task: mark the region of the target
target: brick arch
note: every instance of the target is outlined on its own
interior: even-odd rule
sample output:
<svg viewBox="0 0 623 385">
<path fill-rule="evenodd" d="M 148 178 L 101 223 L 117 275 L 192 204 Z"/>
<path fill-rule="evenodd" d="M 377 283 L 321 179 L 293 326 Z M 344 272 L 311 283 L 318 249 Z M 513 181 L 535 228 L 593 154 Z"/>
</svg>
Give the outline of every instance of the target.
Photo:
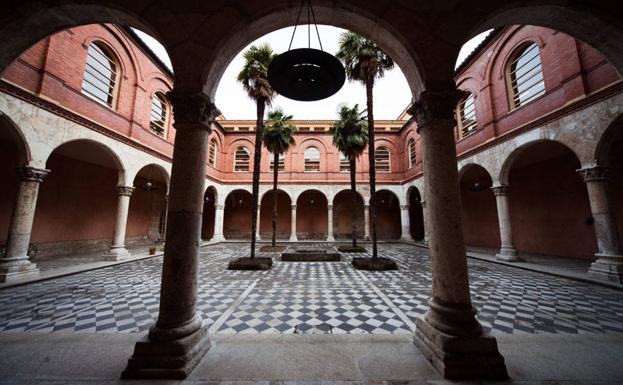
<svg viewBox="0 0 623 385">
<path fill-rule="evenodd" d="M 225 199 L 224 209 L 223 234 L 226 239 L 250 239 L 251 233 L 251 212 L 252 194 L 245 189 L 236 189 L 230 192 L 229 192 Z"/>
<path fill-rule="evenodd" d="M 350 239 L 352 236 L 353 213 L 355 218 L 356 234 L 358 239 L 363 239 L 365 233 L 364 224 L 364 206 L 365 202 L 363 196 L 356 190 L 356 202 L 354 206 L 352 200 L 352 190 L 348 189 L 344 189 L 335 194 L 332 201 L 333 209 L 333 234 L 336 239 Z"/>
<path fill-rule="evenodd" d="M 611 122 L 601 135 L 595 149 L 595 153 L 594 158 L 598 165 L 609 166 L 609 159 L 612 155 L 612 145 L 614 142 L 623 138 L 623 114 L 621 114 L 611 121 Z"/>
<path fill-rule="evenodd" d="M 425 220 L 424 219 L 424 210 L 422 205 L 423 195 L 416 186 L 410 186 L 407 190 L 407 196 L 406 200 L 409 206 L 409 228 L 411 237 L 416 241 L 423 241 L 425 237 L 425 233 L 426 229 L 424 227 Z"/>
<path fill-rule="evenodd" d="M 401 235 L 401 210 L 400 208 L 401 202 L 398 196 L 392 191 L 388 189 L 381 189 L 375 192 L 373 199 L 375 199 L 377 220 L 377 235 L 379 239 L 399 239 Z"/>
<path fill-rule="evenodd" d="M 291 210 L 292 200 L 290 194 L 286 191 L 281 189 L 277 189 L 277 205 L 276 238 L 279 239 L 287 239 L 290 237 L 291 229 Z M 272 235 L 273 190 L 271 189 L 263 193 L 260 200 L 261 207 L 260 210 L 260 227 L 258 231 L 260 232 L 263 239 L 270 239 Z"/>
<path fill-rule="evenodd" d="M 323 191 L 315 189 L 308 189 L 301 192 L 296 199 L 297 213 L 296 217 L 297 239 L 312 239 L 325 240 L 328 232 L 328 199 Z"/>
</svg>

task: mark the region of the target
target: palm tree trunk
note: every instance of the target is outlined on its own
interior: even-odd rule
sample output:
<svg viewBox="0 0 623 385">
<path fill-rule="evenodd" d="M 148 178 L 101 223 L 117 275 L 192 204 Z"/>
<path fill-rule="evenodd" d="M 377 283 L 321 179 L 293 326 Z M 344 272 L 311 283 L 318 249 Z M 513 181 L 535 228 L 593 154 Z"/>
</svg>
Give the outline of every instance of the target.
<svg viewBox="0 0 623 385">
<path fill-rule="evenodd" d="M 355 157 L 350 157 L 349 162 L 350 160 L 350 178 L 351 186 L 352 208 L 351 212 L 352 232 L 352 246 L 357 248 L 357 237 L 356 230 L 357 232 L 356 219 L 357 196 L 356 187 L 356 161 Z"/>
<path fill-rule="evenodd" d="M 272 247 L 276 247 L 276 235 L 277 213 L 277 191 L 278 179 L 279 153 L 275 151 L 274 155 L 273 186 L 273 200 L 272 223 Z"/>
<path fill-rule="evenodd" d="M 373 93 L 374 79 L 369 79 L 366 84 L 367 107 L 369 147 L 369 172 L 370 194 L 370 233 L 372 240 L 372 258 L 378 258 L 377 245 L 376 214 L 376 203 L 374 198 L 376 191 L 375 168 L 375 147 L 374 128 L 373 105 Z"/>
<path fill-rule="evenodd" d="M 256 134 L 255 141 L 253 171 L 252 199 L 251 222 L 251 250 L 250 257 L 251 259 L 255 257 L 256 234 L 257 230 L 257 213 L 259 194 L 260 171 L 263 125 L 263 121 L 265 106 L 265 100 L 259 98 L 256 103 L 257 109 Z"/>
</svg>

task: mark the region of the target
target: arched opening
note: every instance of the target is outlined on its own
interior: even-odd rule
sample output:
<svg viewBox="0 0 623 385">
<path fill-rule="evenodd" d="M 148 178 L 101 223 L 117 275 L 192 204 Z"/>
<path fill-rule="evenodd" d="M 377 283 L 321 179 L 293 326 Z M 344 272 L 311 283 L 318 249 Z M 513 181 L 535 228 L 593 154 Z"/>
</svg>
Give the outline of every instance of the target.
<svg viewBox="0 0 623 385">
<path fill-rule="evenodd" d="M 522 146 L 513 153 L 506 162 L 502 179 L 509 182 L 509 207 L 515 247 L 521 253 L 593 259 L 596 248 L 596 240 L 586 187 L 577 171 L 580 167 L 580 162 L 571 150 L 558 142 L 550 141 L 539 141 Z"/>
<path fill-rule="evenodd" d="M 409 203 L 409 213 L 410 233 L 413 239 L 417 241 L 423 241 L 425 236 L 424 220 L 421 194 L 417 188 L 413 187 L 409 189 L 408 197 Z"/>
<path fill-rule="evenodd" d="M 300 240 L 310 239 L 325 240 L 327 236 L 328 224 L 328 205 L 327 200 L 324 194 L 317 190 L 307 190 L 300 195 L 297 200 L 297 209 L 296 220 L 297 238 Z"/>
<path fill-rule="evenodd" d="M 466 166 L 460 171 L 461 216 L 462 215 L 464 237 L 466 246 L 468 246 L 491 249 L 498 249 L 500 245 L 500 238 L 497 212 L 496 199 L 491 189 L 492 185 L 492 179 L 489 173 L 481 165 L 471 164 Z"/>
<path fill-rule="evenodd" d="M 364 201 L 360 194 L 356 191 L 356 202 L 353 204 L 352 191 L 350 190 L 342 190 L 333 198 L 333 234 L 336 239 L 352 239 L 352 213 L 355 213 L 355 217 L 356 235 L 358 239 L 363 239 L 365 234 L 364 209 Z"/>
<path fill-rule="evenodd" d="M 0 116 L 0 175 L 2 175 L 3 186 L 0 190 L 0 243 L 5 244 L 8 236 L 10 223 L 18 192 L 19 182 L 18 166 L 22 165 L 26 160 L 28 155 L 26 145 L 17 130 L 9 120 Z"/>
<path fill-rule="evenodd" d="M 608 128 L 604 133 L 599 143 L 596 158 L 599 164 L 610 168 L 608 181 L 611 207 L 613 209 L 619 237 L 619 241 L 623 240 L 623 144 L 623 116 L 619 116 Z"/>
<path fill-rule="evenodd" d="M 276 239 L 287 239 L 290 237 L 291 229 L 291 200 L 288 194 L 282 190 L 277 190 L 277 209 L 276 232 Z M 260 224 L 260 236 L 264 239 L 271 239 L 272 235 L 273 192 L 273 190 L 268 190 L 263 196 L 261 201 Z"/>
<path fill-rule="evenodd" d="M 376 192 L 373 198 L 376 205 L 376 221 L 377 235 L 378 239 L 398 239 L 401 235 L 401 216 L 400 203 L 398 197 L 392 192 L 388 190 L 381 190 Z"/>
<path fill-rule="evenodd" d="M 110 247 L 115 223 L 118 195 L 117 188 L 121 166 L 115 154 L 108 148 L 96 142 L 88 140 L 76 140 L 64 144 L 55 149 L 48 158 L 46 166 L 51 172 L 41 184 L 32 232 L 31 240 L 38 248 L 37 257 L 76 254 L 85 254 L 105 251 Z"/>
<path fill-rule="evenodd" d="M 168 173 L 160 166 L 151 164 L 142 168 L 137 174 L 133 182 L 134 189 L 130 201 L 127 225 L 126 230 L 126 246 L 152 244 L 164 240 L 164 233 L 166 213 L 166 201 L 168 178 Z"/>
<path fill-rule="evenodd" d="M 249 239 L 251 235 L 251 214 L 252 194 L 245 190 L 238 189 L 231 192 L 225 200 L 224 218 L 223 225 L 223 234 L 226 239 Z"/>
<path fill-rule="evenodd" d="M 203 212 L 202 217 L 202 222 L 201 239 L 208 240 L 212 238 L 214 234 L 215 219 L 217 198 L 217 193 L 215 187 L 209 186 L 206 190 L 204 196 Z"/>
</svg>

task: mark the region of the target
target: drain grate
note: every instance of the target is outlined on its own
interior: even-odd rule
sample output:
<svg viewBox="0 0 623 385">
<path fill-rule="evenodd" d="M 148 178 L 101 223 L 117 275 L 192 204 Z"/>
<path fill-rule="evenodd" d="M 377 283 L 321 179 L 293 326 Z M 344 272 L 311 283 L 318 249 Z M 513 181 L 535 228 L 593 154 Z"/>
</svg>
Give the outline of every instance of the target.
<svg viewBox="0 0 623 385">
<path fill-rule="evenodd" d="M 312 325 L 304 323 L 295 326 L 293 334 L 332 334 L 332 330 L 333 328 L 330 324 L 324 323 L 316 325 Z"/>
</svg>

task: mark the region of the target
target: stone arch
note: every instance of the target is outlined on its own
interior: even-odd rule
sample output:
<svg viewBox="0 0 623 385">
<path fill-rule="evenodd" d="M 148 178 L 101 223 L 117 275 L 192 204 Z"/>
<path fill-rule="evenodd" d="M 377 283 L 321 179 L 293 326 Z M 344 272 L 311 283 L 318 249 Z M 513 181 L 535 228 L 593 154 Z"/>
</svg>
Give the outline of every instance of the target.
<svg viewBox="0 0 623 385">
<path fill-rule="evenodd" d="M 132 179 L 134 189 L 130 201 L 126 229 L 126 244 L 132 245 L 143 244 L 148 244 L 160 241 L 164 239 L 165 224 L 169 178 L 167 170 L 162 166 L 158 164 L 151 163 L 144 166 L 136 173 Z"/>
<path fill-rule="evenodd" d="M 349 189 L 345 189 L 336 193 L 332 198 L 333 212 L 333 234 L 336 239 L 351 239 L 352 235 L 353 212 L 354 214 L 356 233 L 358 239 L 363 239 L 365 234 L 364 211 L 364 197 L 357 191 L 355 192 L 356 196 L 356 203 L 353 204 L 352 197 L 352 191 Z"/>
<path fill-rule="evenodd" d="M 105 144 L 96 140 L 84 138 L 78 138 L 63 142 L 59 144 L 47 154 L 46 161 L 46 165 L 52 155 L 64 146 L 71 145 L 77 143 L 87 143 L 96 147 L 102 150 L 109 155 L 118 172 L 118 185 L 125 185 L 125 183 L 129 183 L 126 179 L 126 168 L 121 158 L 112 148 Z"/>
<path fill-rule="evenodd" d="M 508 185 L 508 201 L 513 241 L 519 253 L 592 259 L 596 249 L 596 239 L 586 186 L 577 170 L 581 167 L 579 157 L 567 146 L 555 140 L 535 140 L 523 145 L 511 154 L 506 161 L 503 170 L 506 174 L 502 176 L 503 185 Z"/>
<path fill-rule="evenodd" d="M 623 139 L 623 114 L 621 114 L 612 121 L 600 137 L 595 150 L 594 158 L 597 164 L 604 166 L 609 166 L 611 162 L 611 158 L 613 155 L 613 144 Z"/>
<path fill-rule="evenodd" d="M 248 191 L 244 189 L 235 189 L 227 194 L 225 201 L 223 227 L 223 234 L 226 239 L 250 239 L 251 233 L 251 212 L 252 194 Z"/>
<path fill-rule="evenodd" d="M 204 195 L 204 200 L 202 216 L 202 222 L 201 239 L 206 240 L 211 239 L 214 235 L 216 207 L 218 203 L 218 191 L 215 186 L 211 185 L 206 188 Z"/>
<path fill-rule="evenodd" d="M 476 163 L 469 163 L 462 167 L 459 172 L 459 182 L 461 201 L 461 211 L 464 237 L 467 246 L 490 249 L 498 249 L 500 245 L 500 238 L 497 212 L 496 199 L 491 188 L 493 185 L 493 180 L 489 171 L 481 165 Z"/>
<path fill-rule="evenodd" d="M 322 191 L 314 189 L 307 189 L 298 195 L 296 201 L 297 210 L 296 219 L 297 238 L 300 240 L 307 239 L 312 239 L 325 240 L 328 233 L 328 201 L 327 197 Z"/>
<path fill-rule="evenodd" d="M 30 147 L 26 138 L 19 126 L 8 116 L 1 112 L 0 113 L 0 141 L 9 141 L 14 143 L 17 148 L 18 163 L 21 165 L 25 165 L 32 159 Z"/>
<path fill-rule="evenodd" d="M 168 188 L 170 181 L 170 176 L 168 170 L 163 166 L 159 164 L 155 163 L 149 163 L 139 167 L 139 169 L 131 175 L 128 171 L 128 180 L 134 181 L 139 174 L 144 170 L 148 168 L 152 168 L 151 173 L 159 176 L 164 180 L 162 180 L 166 185 L 168 192 Z"/>
<path fill-rule="evenodd" d="M 407 191 L 407 199 L 409 207 L 409 228 L 411 237 L 417 241 L 423 241 L 425 237 L 424 219 L 423 206 L 422 207 L 423 196 L 416 186 L 410 186 Z"/>
<path fill-rule="evenodd" d="M 94 140 L 78 139 L 64 142 L 53 150 L 46 159 L 46 168 L 51 171 L 40 186 L 32 233 L 31 242 L 38 245 L 38 256 L 52 256 L 79 253 L 84 254 L 107 251 L 110 246 L 115 226 L 117 207 L 119 196 L 118 186 L 128 186 L 124 176 L 125 170 L 118 156 L 107 146 Z"/>
<path fill-rule="evenodd" d="M 401 235 L 401 207 L 400 209 L 401 202 L 396 194 L 392 191 L 388 189 L 379 189 L 372 198 L 376 204 L 377 230 L 377 237 L 380 239 L 399 239 Z"/>
<path fill-rule="evenodd" d="M 277 189 L 277 211 L 276 234 L 276 239 L 289 239 L 291 232 L 291 210 L 292 200 L 288 192 L 281 189 Z M 271 188 L 263 194 L 260 200 L 261 207 L 260 210 L 260 224 L 259 231 L 262 239 L 271 239 L 272 235 L 273 192 Z"/>
</svg>

